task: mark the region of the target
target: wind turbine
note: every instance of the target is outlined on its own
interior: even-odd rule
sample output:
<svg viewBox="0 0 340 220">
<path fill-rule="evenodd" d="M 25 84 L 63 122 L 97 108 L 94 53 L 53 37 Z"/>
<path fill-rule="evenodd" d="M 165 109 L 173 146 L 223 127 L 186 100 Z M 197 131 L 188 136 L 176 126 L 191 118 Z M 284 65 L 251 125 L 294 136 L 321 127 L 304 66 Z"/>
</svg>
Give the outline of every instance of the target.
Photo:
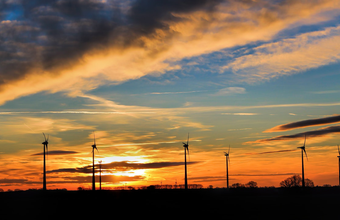
<svg viewBox="0 0 340 220">
<path fill-rule="evenodd" d="M 187 176 L 187 160 L 186 153 L 188 150 L 188 157 L 189 155 L 189 147 L 188 149 L 189 145 L 189 132 L 188 135 L 187 143 L 183 142 L 184 151 L 185 159 L 184 157 L 185 161 L 185 189 L 188 189 Z"/>
<path fill-rule="evenodd" d="M 338 164 L 339 166 L 339 186 L 340 184 L 340 152 L 339 145 L 337 145 L 338 147 L 338 156 L 337 156 L 339 160 Z"/>
<path fill-rule="evenodd" d="M 98 150 L 96 146 L 95 138 L 95 134 L 93 131 L 94 137 L 94 144 L 92 146 L 92 150 L 93 164 L 92 171 L 93 175 L 92 180 L 92 190 L 95 191 L 95 172 L 94 157 L 94 149 L 96 149 L 98 153 Z"/>
<path fill-rule="evenodd" d="M 46 188 L 46 152 L 48 155 L 48 146 L 49 134 L 47 138 L 46 137 L 44 133 L 43 134 L 44 138 L 44 142 L 42 142 L 43 146 L 43 189 L 45 192 Z"/>
<path fill-rule="evenodd" d="M 300 147 L 297 147 L 301 149 L 302 166 L 302 187 L 305 187 L 304 171 L 304 161 L 303 157 L 304 159 L 303 153 L 305 153 L 307 161 L 308 159 L 307 154 L 305 149 L 306 139 L 306 134 L 305 136 L 304 145 Z"/>
<path fill-rule="evenodd" d="M 227 189 L 229 189 L 229 179 L 228 166 L 228 162 L 230 163 L 229 155 L 230 151 L 230 144 L 229 147 L 228 152 L 224 152 L 224 154 L 226 157 L 226 177 L 227 185 Z"/>
</svg>

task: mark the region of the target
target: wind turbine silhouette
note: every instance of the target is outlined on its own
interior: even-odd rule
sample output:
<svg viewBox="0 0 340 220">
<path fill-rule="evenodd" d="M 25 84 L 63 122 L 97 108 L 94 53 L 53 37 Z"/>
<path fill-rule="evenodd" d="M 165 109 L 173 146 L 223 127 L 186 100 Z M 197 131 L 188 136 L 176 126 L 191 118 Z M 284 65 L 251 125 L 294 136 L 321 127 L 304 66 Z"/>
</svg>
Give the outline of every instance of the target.
<svg viewBox="0 0 340 220">
<path fill-rule="evenodd" d="M 302 187 L 305 187 L 304 171 L 304 161 L 303 157 L 304 159 L 303 153 L 305 153 L 307 161 L 308 159 L 307 154 L 305 149 L 306 139 L 306 134 L 305 136 L 304 145 L 300 147 L 297 147 L 301 149 L 302 166 Z"/>
<path fill-rule="evenodd" d="M 43 146 L 43 189 L 45 192 L 46 188 L 46 152 L 48 155 L 48 146 L 49 134 L 47 138 L 46 137 L 44 133 L 43 134 L 44 138 L 44 142 L 42 142 Z"/>
<path fill-rule="evenodd" d="M 93 131 L 94 139 L 94 144 L 92 146 L 92 155 L 93 159 L 92 174 L 93 172 L 92 181 L 92 190 L 95 191 L 95 172 L 94 157 L 94 149 L 96 149 L 98 153 L 99 152 L 97 148 L 96 145 L 95 137 L 95 133 Z"/>
<path fill-rule="evenodd" d="M 226 177 L 227 185 L 227 189 L 229 189 L 229 177 L 228 166 L 228 162 L 230 163 L 229 155 L 230 151 L 230 144 L 229 147 L 227 154 L 225 151 L 224 154 L 226 157 Z"/>
<path fill-rule="evenodd" d="M 186 153 L 188 150 L 188 157 L 189 155 L 189 132 L 188 135 L 187 143 L 183 142 L 184 151 L 185 159 L 185 189 L 188 189 L 187 176 L 187 160 Z"/>
<path fill-rule="evenodd" d="M 340 184 L 340 152 L 339 145 L 337 145 L 338 147 L 338 156 L 337 156 L 339 160 L 338 164 L 339 168 L 339 186 Z"/>
</svg>

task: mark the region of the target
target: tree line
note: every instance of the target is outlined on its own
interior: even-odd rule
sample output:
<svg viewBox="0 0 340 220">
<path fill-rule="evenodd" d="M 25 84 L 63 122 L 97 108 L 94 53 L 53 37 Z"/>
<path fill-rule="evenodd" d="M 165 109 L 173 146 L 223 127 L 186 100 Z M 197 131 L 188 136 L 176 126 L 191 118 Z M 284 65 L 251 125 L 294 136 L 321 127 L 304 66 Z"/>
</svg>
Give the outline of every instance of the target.
<svg viewBox="0 0 340 220">
<path fill-rule="evenodd" d="M 105 190 L 143 190 L 164 189 L 184 189 L 186 185 L 182 184 L 177 184 L 173 185 L 169 184 L 162 184 L 158 185 L 153 185 L 136 187 L 130 186 L 124 186 L 108 188 L 102 188 Z M 301 187 L 302 185 L 302 179 L 300 175 L 294 175 L 280 182 L 280 187 L 282 188 L 286 188 Z M 249 181 L 249 182 L 245 184 L 239 183 L 233 183 L 230 188 L 258 188 L 257 182 L 253 181 Z M 188 184 L 188 188 L 191 189 L 203 189 L 203 185 L 199 184 Z M 306 180 L 305 178 L 305 186 L 308 187 L 314 187 L 314 182 L 311 180 L 307 178 Z M 78 191 L 87 190 L 91 190 L 89 189 L 82 186 L 81 186 L 77 188 Z M 327 184 L 326 184 L 322 186 L 325 187 L 331 187 L 331 185 Z M 210 185 L 206 188 L 211 189 L 215 188 L 211 185 Z M 10 191 L 23 191 L 18 189 L 17 189 L 15 190 L 7 190 Z M 0 188 L 0 192 L 4 192 L 4 190 Z M 66 189 L 55 189 L 58 190 L 68 190 Z M 28 189 L 31 190 L 39 190 L 37 189 Z"/>
</svg>

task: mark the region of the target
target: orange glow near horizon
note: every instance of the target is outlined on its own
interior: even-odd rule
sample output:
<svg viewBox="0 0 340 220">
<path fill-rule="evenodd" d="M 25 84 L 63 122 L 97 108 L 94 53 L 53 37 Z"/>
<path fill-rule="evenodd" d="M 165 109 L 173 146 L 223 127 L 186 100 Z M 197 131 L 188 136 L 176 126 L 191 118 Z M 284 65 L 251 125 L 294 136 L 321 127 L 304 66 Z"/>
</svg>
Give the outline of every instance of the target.
<svg viewBox="0 0 340 220">
<path fill-rule="evenodd" d="M 240 183 L 245 184 L 250 181 L 256 181 L 259 187 L 266 187 L 271 186 L 278 187 L 281 181 L 295 174 L 301 174 L 301 156 L 300 151 L 266 154 L 265 156 L 260 154 L 248 155 L 242 150 L 233 149 L 230 158 L 229 172 L 230 186 L 234 183 Z M 129 186 L 136 187 L 154 185 L 179 185 L 184 184 L 184 170 L 183 165 L 158 169 L 130 169 L 119 171 L 103 171 L 102 177 L 108 177 L 112 175 L 122 180 L 116 183 L 104 181 L 102 183 L 102 188 L 107 189 L 113 189 L 117 187 L 125 187 Z M 192 146 L 192 153 L 190 156 L 190 161 L 198 161 L 198 163 L 188 165 L 188 176 L 189 184 L 200 184 L 204 187 L 211 185 L 215 187 L 226 187 L 225 158 L 222 152 L 220 155 L 195 152 L 194 146 Z M 320 153 L 316 150 L 307 148 L 308 156 L 308 160 L 305 159 L 305 178 L 313 180 L 315 185 L 322 185 L 327 184 L 334 185 L 338 185 L 338 158 L 334 157 L 334 152 Z M 42 170 L 42 159 L 38 159 L 24 164 L 20 171 L 16 172 L 18 177 L 25 175 L 31 182 L 37 182 L 28 185 L 24 182 L 21 184 L 9 184 L 0 186 L 4 190 L 12 190 L 19 189 L 24 190 L 41 188 L 42 177 L 42 173 L 28 174 L 34 170 Z M 78 183 L 57 183 L 58 179 L 62 180 L 65 174 L 61 173 L 49 173 L 47 176 L 48 189 L 60 189 L 65 188 L 71 190 L 76 190 L 79 186 L 90 190 L 91 186 L 90 178 L 93 174 L 68 174 L 69 178 L 74 177 L 88 177 L 88 182 Z M 101 156 L 95 160 L 103 160 L 102 165 L 118 162 L 138 163 L 142 164 L 156 162 L 155 160 L 149 159 L 144 155 L 136 156 Z M 50 156 L 48 162 L 48 170 L 52 170 L 56 168 L 61 164 L 58 158 L 53 158 Z M 82 165 L 90 165 L 91 158 L 82 157 Z M 78 162 L 73 165 L 68 164 L 69 167 L 82 167 Z M 99 188 L 98 169 L 96 173 L 97 179 L 96 187 Z M 125 177 L 135 179 L 134 181 L 124 181 Z M 176 160 L 180 161 L 184 155 L 178 155 Z M 25 158 L 23 155 L 18 160 Z M 16 164 L 12 160 L 11 165 Z M 333 160 L 328 159 L 333 156 Z M 10 163 L 6 166 L 10 167 Z"/>
</svg>

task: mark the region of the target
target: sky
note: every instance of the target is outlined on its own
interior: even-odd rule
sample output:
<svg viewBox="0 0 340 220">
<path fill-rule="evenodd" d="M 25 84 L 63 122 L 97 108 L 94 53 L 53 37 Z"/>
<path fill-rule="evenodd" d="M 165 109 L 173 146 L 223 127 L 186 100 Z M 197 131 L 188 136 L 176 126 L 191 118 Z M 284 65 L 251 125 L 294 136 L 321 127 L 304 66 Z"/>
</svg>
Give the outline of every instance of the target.
<svg viewBox="0 0 340 220">
<path fill-rule="evenodd" d="M 43 133 L 49 136 L 47 164 L 47 189 L 65 188 L 72 190 L 82 187 L 91 188 L 92 143 L 95 135 L 98 150 L 95 154 L 95 164 L 102 163 L 102 186 L 108 188 L 124 186 L 172 185 L 184 183 L 184 149 L 182 144 L 190 133 L 188 179 L 189 184 L 219 187 L 226 187 L 226 158 L 224 154 L 230 145 L 229 184 L 255 181 L 260 187 L 279 186 L 281 181 L 295 174 L 301 174 L 301 151 L 297 148 L 303 145 L 306 136 L 305 178 L 311 179 L 315 185 L 339 185 L 338 151 L 340 124 L 339 107 L 340 83 L 340 0 L 242 0 L 162 0 L 0 0 L 0 189 L 42 189 L 43 151 Z"/>
</svg>

